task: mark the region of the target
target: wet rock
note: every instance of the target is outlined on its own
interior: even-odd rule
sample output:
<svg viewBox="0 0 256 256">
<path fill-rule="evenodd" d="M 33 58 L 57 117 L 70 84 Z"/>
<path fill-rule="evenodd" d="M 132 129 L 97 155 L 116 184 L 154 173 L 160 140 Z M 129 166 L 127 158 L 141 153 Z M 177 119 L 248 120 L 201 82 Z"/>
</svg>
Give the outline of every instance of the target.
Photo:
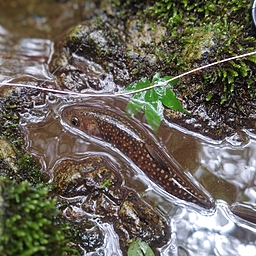
<svg viewBox="0 0 256 256">
<path fill-rule="evenodd" d="M 73 220 L 70 215 L 70 220 L 72 227 L 71 231 L 73 239 L 73 241 L 79 245 L 81 251 L 81 255 L 83 255 L 83 252 L 89 253 L 92 252 L 97 251 L 97 247 L 100 250 L 101 247 L 104 246 L 104 235 L 105 237 L 104 231 L 100 226 L 91 221 L 87 218 L 83 216 L 84 217 L 81 216 L 74 221 L 74 217 Z M 71 212 L 70 208 L 69 211 Z"/>
<path fill-rule="evenodd" d="M 104 236 L 99 228 L 100 227 L 95 226 L 88 230 L 87 231 L 85 235 L 84 232 L 80 232 L 78 235 L 80 236 L 82 241 L 81 246 L 87 250 L 85 251 L 92 251 L 95 249 L 93 248 L 98 248 L 104 244 Z"/>
<path fill-rule="evenodd" d="M 156 45 L 159 47 L 167 31 L 166 27 L 160 26 L 153 28 L 147 23 L 142 23 L 138 20 L 132 20 L 129 22 L 127 22 L 127 52 L 128 56 L 132 59 L 142 59 L 146 62 L 152 66 L 156 65 L 158 61 L 158 57 L 154 54 L 149 52 L 149 50 L 152 46 Z"/>
<path fill-rule="evenodd" d="M 134 191 L 130 191 L 127 195 L 118 212 L 119 217 L 122 221 L 119 220 L 120 229 L 129 230 L 133 237 L 140 237 L 144 241 L 148 243 L 154 243 L 156 247 L 158 243 L 165 237 L 166 233 L 165 221 L 158 215 L 155 212 L 152 208 L 143 201 L 139 197 Z M 154 239 L 152 242 L 152 234 L 154 234 Z"/>
<path fill-rule="evenodd" d="M 166 28 L 161 26 L 153 27 L 146 23 L 142 23 L 135 18 L 131 18 L 128 22 L 116 21 L 112 18 L 102 14 L 97 20 L 87 21 L 75 27 L 55 43 L 55 49 L 50 64 L 50 70 L 56 77 L 61 88 L 66 88 L 73 91 L 77 91 L 81 92 L 85 90 L 113 92 L 128 85 L 143 76 L 147 76 L 158 71 L 164 46 L 161 42 L 166 33 Z M 161 49 L 162 53 L 156 53 L 156 49 Z"/>
<path fill-rule="evenodd" d="M 53 180 L 57 187 L 56 194 L 61 196 L 62 200 L 60 208 L 64 211 L 68 211 L 69 219 L 77 222 L 89 214 L 100 219 L 100 223 L 111 223 L 119 237 L 120 246 L 123 252 L 127 252 L 127 242 L 132 238 L 140 238 L 155 248 L 160 247 L 166 243 L 170 237 L 169 228 L 165 220 L 135 192 L 127 187 L 123 186 L 123 180 L 121 174 L 102 157 L 88 157 L 81 160 L 63 160 L 57 164 L 54 170 L 54 178 Z"/>
<path fill-rule="evenodd" d="M 177 124 L 180 126 L 198 134 L 206 136 L 212 139 L 221 141 L 225 140 L 232 145 L 236 146 L 239 145 L 245 145 L 249 142 L 249 137 L 244 131 L 244 129 L 251 131 L 253 133 L 255 133 L 256 122 L 255 118 L 250 116 L 231 119 L 226 116 L 231 115 L 232 111 L 228 109 L 223 109 L 219 108 L 217 104 L 207 103 L 200 101 L 200 103 L 189 101 L 187 109 L 192 115 L 186 115 L 182 113 L 168 109 L 164 109 L 164 114 L 165 118 L 168 122 Z"/>
<path fill-rule="evenodd" d="M 122 39 L 118 32 L 115 28 L 108 24 L 104 30 L 96 24 L 89 22 L 85 22 L 75 27 L 62 39 L 55 45 L 55 50 L 50 63 L 50 71 L 56 76 L 58 83 L 62 88 L 66 88 L 73 91 L 77 91 L 81 92 L 85 90 L 106 91 L 114 91 L 117 89 L 117 85 L 122 85 L 128 77 L 126 67 L 123 61 L 125 49 Z"/>
<path fill-rule="evenodd" d="M 9 178 L 20 182 L 25 179 L 34 184 L 40 180 L 40 175 L 41 175 L 39 163 L 33 158 L 26 154 L 21 146 L 23 139 L 19 125 L 20 117 L 22 110 L 25 106 L 26 103 L 33 104 L 31 99 L 32 98 L 28 99 L 28 94 L 24 93 L 19 94 L 15 92 L 11 92 L 11 95 L 5 98 L 0 97 L 0 164 L 0 176 L 5 176 Z"/>
<path fill-rule="evenodd" d="M 225 139 L 226 136 L 231 136 L 236 131 L 226 124 L 220 119 L 216 122 L 212 120 L 210 116 L 207 114 L 204 106 L 200 106 L 197 108 L 194 104 L 194 107 L 193 114 L 189 115 L 186 115 L 180 112 L 174 111 L 169 109 L 165 109 L 164 111 L 164 115 L 166 120 L 171 123 L 175 123 L 182 127 L 199 134 L 207 136 L 215 140 L 221 140 Z"/>
<path fill-rule="evenodd" d="M 12 146 L 9 141 L 4 138 L 0 136 L 0 160 L 2 161 L 9 166 L 9 168 L 15 172 L 17 172 L 16 155 L 14 151 Z"/>
</svg>

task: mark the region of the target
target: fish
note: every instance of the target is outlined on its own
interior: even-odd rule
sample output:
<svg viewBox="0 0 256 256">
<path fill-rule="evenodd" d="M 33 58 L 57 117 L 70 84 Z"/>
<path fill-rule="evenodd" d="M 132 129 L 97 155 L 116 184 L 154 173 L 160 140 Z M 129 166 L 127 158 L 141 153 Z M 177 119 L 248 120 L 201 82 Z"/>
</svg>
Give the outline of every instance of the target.
<svg viewBox="0 0 256 256">
<path fill-rule="evenodd" d="M 243 219 L 253 223 L 256 224 L 256 206 L 255 204 L 245 203 L 236 202 L 230 206 L 230 211 L 237 216 Z"/>
<path fill-rule="evenodd" d="M 103 109 L 99 106 L 71 105 L 63 108 L 61 115 L 62 122 L 70 128 L 69 131 L 81 134 L 86 136 L 92 137 L 100 141 L 107 142 L 109 146 L 117 149 L 127 157 L 155 183 L 161 187 L 171 195 L 184 201 L 193 203 L 206 209 L 210 209 L 214 208 L 214 201 L 207 191 L 197 186 L 185 173 L 178 164 L 171 156 L 164 152 L 152 137 L 146 135 L 141 128 L 127 116 L 119 114 L 115 111 L 108 109 Z"/>
</svg>

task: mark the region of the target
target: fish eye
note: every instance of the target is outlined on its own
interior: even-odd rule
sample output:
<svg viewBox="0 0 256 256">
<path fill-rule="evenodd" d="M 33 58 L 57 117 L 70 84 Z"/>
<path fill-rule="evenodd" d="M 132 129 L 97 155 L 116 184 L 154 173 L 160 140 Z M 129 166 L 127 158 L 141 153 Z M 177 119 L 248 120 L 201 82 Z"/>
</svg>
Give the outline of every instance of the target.
<svg viewBox="0 0 256 256">
<path fill-rule="evenodd" d="M 78 118 L 76 117 L 72 117 L 71 122 L 72 125 L 75 126 L 79 126 L 80 124 L 80 122 Z"/>
</svg>

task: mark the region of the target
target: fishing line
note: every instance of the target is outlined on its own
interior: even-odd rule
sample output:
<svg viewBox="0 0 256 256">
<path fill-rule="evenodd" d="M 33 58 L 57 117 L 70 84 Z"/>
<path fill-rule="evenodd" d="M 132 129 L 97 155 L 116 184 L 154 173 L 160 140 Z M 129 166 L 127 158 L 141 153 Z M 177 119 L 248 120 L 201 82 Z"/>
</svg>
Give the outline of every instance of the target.
<svg viewBox="0 0 256 256">
<path fill-rule="evenodd" d="M 69 91 L 64 91 L 53 89 L 46 88 L 30 85 L 21 84 L 15 83 L 1 82 L 0 85 L 7 85 L 17 87 L 23 87 L 41 90 L 41 91 L 45 91 L 62 94 L 73 95 L 81 97 L 110 97 L 123 96 L 140 92 L 148 90 L 156 87 L 163 86 L 164 86 L 170 82 L 196 72 L 222 63 L 250 56 L 256 54 L 256 50 L 252 52 L 247 53 L 240 55 L 234 56 L 229 58 L 214 62 L 201 67 L 199 67 L 183 73 L 168 80 L 154 84 L 145 88 L 140 89 L 131 91 L 128 91 L 116 93 L 81 93 Z M 82 46 L 83 42 L 79 45 L 79 46 L 76 51 L 71 54 L 73 54 L 77 52 L 80 48 Z M 47 79 L 45 81 L 40 84 L 43 85 L 46 81 L 50 81 L 51 80 Z M 56 73 L 57 71 L 62 65 L 60 65 L 54 72 Z M 71 60 L 72 56 L 68 59 Z"/>
</svg>

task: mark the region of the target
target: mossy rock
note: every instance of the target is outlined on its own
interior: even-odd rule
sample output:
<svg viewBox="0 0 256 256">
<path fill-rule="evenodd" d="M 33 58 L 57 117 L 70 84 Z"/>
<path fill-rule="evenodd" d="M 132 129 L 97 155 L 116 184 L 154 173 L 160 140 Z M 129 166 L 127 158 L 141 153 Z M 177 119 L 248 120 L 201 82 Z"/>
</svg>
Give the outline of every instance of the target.
<svg viewBox="0 0 256 256">
<path fill-rule="evenodd" d="M 2 221 L 3 233 L 0 237 L 0 247 L 2 251 L 1 255 L 5 256 L 12 255 L 61 255 L 65 252 L 71 251 L 75 253 L 74 249 L 70 248 L 64 234 L 65 227 L 60 227 L 54 222 L 57 215 L 57 211 L 55 206 L 56 200 L 48 198 L 48 188 L 42 184 L 35 187 L 30 185 L 26 180 L 18 184 L 12 181 L 4 179 L 0 179 L 0 185 L 1 193 L 0 198 L 2 198 Z M 71 254 L 75 256 L 79 254 Z"/>
<path fill-rule="evenodd" d="M 188 0 L 180 1 L 159 0 L 154 2 L 146 0 L 143 13 L 140 8 L 131 17 L 136 17 L 142 28 L 144 23 L 152 24 L 156 27 L 166 27 L 165 37 L 158 44 L 152 45 L 153 54 L 159 57 L 158 72 L 161 72 L 161 76 L 170 75 L 174 76 L 196 68 L 234 56 L 254 51 L 256 44 L 255 33 L 250 16 L 252 2 L 248 0 L 239 1 L 235 0 L 229 1 L 216 0 L 212 1 L 206 0 L 198 2 Z M 240 132 L 245 128 L 255 132 L 255 110 L 254 101 L 256 94 L 256 79 L 253 75 L 256 71 L 256 55 L 238 60 L 223 63 L 186 76 L 174 87 L 174 91 L 182 100 L 184 107 L 190 112 L 191 116 L 174 114 L 172 110 L 167 110 L 165 116 L 168 121 L 177 123 L 189 129 L 216 139 L 221 139 Z M 121 15 L 129 23 L 132 18 L 127 18 L 129 10 L 125 9 Z M 122 1 L 119 7 L 129 5 L 132 1 Z M 150 77 L 153 73 L 148 73 L 145 77 Z"/>
</svg>

